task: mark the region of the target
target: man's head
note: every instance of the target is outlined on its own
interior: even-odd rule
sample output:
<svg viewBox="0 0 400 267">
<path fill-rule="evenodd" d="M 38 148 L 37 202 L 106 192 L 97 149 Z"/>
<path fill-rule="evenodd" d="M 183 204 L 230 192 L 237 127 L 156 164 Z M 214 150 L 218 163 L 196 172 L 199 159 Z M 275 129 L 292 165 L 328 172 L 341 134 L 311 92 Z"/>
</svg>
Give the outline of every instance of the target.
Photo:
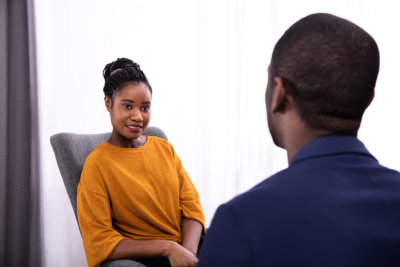
<svg viewBox="0 0 400 267">
<path fill-rule="evenodd" d="M 363 113 L 370 103 L 374 95 L 374 89 L 379 69 L 379 52 L 376 42 L 367 32 L 351 22 L 333 15 L 320 13 L 310 15 L 301 19 L 290 27 L 279 40 L 275 46 L 270 63 L 268 88 L 266 93 L 267 109 L 270 104 L 269 96 L 276 85 L 276 77 L 280 78 L 287 93 L 291 95 L 300 118 L 308 128 L 338 134 L 357 135 Z M 270 133 L 274 135 L 272 128 Z"/>
</svg>

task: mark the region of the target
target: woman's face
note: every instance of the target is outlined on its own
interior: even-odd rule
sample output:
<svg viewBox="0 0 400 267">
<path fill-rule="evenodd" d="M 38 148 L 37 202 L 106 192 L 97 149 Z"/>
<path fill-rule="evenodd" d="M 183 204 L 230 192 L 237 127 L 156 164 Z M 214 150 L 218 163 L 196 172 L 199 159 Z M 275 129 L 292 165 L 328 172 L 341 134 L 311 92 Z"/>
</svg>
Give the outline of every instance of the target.
<svg viewBox="0 0 400 267">
<path fill-rule="evenodd" d="M 151 109 L 150 111 L 152 96 L 149 89 L 142 81 L 138 83 L 131 83 L 124 86 L 116 92 L 112 99 L 105 97 L 105 101 L 106 107 L 110 114 L 111 121 L 113 128 L 113 132 L 109 142 L 117 146 L 132 147 L 132 143 L 139 141 L 144 131 L 147 127 L 149 123 L 151 115 Z"/>
</svg>

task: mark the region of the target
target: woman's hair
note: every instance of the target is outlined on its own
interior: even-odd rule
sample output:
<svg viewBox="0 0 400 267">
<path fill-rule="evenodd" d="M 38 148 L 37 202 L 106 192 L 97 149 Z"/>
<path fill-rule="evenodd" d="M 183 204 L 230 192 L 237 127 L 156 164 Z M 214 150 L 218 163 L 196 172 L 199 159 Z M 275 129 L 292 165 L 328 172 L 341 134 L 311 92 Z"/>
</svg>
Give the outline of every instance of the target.
<svg viewBox="0 0 400 267">
<path fill-rule="evenodd" d="M 118 58 L 118 59 L 106 65 L 103 71 L 103 76 L 105 80 L 104 88 L 103 89 L 105 96 L 112 98 L 117 91 L 126 85 L 130 83 L 138 83 L 142 82 L 146 84 L 146 85 L 152 95 L 152 88 L 146 76 L 138 64 L 129 59 L 125 58 Z"/>
<path fill-rule="evenodd" d="M 270 78 L 281 77 L 287 90 L 291 91 L 301 117 L 309 127 L 316 129 L 323 129 L 345 134 L 353 134 L 357 132 L 363 114 L 373 97 L 375 84 L 379 70 L 379 51 L 375 40 L 363 29 L 349 21 L 329 14 L 312 14 L 300 20 L 289 28 L 277 43 L 273 52 L 270 68 Z"/>
</svg>

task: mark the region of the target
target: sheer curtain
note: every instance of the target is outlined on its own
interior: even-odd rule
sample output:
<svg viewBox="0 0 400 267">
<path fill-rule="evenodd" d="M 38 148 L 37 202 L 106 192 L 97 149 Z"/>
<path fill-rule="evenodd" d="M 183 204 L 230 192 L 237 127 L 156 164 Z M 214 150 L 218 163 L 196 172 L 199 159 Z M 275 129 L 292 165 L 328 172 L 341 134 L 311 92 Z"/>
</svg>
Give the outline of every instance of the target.
<svg viewBox="0 0 400 267">
<path fill-rule="evenodd" d="M 399 94 L 395 88 L 395 64 L 400 61 L 398 37 L 387 31 L 400 23 L 394 3 L 378 4 L 378 1 L 301 1 L 189 0 L 111 1 L 99 0 L 83 1 L 73 0 L 65 1 L 37 0 L 37 27 L 39 55 L 43 176 L 43 198 L 46 266 L 82 266 L 86 265 L 80 234 L 49 143 L 50 135 L 63 131 L 86 133 L 106 132 L 112 129 L 103 103 L 102 70 L 105 64 L 119 57 L 128 57 L 139 63 L 153 86 L 152 124 L 162 128 L 175 148 L 199 192 L 208 225 L 218 205 L 255 185 L 266 177 L 287 166 L 285 152 L 274 146 L 268 132 L 265 113 L 264 94 L 267 78 L 267 70 L 273 46 L 285 29 L 301 17 L 314 12 L 329 12 L 349 19 L 363 27 L 375 37 L 381 49 L 382 65 L 375 100 L 365 115 L 360 137 L 381 162 L 393 168 L 400 169 L 395 153 L 400 147 L 397 137 L 400 130 L 398 125 L 385 122 L 397 120 L 398 109 L 395 102 Z"/>
</svg>

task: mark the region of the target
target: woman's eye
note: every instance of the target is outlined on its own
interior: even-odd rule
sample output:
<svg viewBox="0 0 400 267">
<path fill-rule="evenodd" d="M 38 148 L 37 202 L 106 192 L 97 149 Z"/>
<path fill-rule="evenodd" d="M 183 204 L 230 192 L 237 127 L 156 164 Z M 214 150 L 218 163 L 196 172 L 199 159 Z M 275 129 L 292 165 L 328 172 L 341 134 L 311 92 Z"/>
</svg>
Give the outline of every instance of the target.
<svg viewBox="0 0 400 267">
<path fill-rule="evenodd" d="M 150 110 L 150 107 L 146 106 L 144 107 L 142 107 L 142 111 L 145 111 L 146 112 Z"/>
<path fill-rule="evenodd" d="M 123 108 L 126 109 L 130 110 L 131 108 L 132 110 L 132 106 L 129 104 L 123 104 Z"/>
</svg>

